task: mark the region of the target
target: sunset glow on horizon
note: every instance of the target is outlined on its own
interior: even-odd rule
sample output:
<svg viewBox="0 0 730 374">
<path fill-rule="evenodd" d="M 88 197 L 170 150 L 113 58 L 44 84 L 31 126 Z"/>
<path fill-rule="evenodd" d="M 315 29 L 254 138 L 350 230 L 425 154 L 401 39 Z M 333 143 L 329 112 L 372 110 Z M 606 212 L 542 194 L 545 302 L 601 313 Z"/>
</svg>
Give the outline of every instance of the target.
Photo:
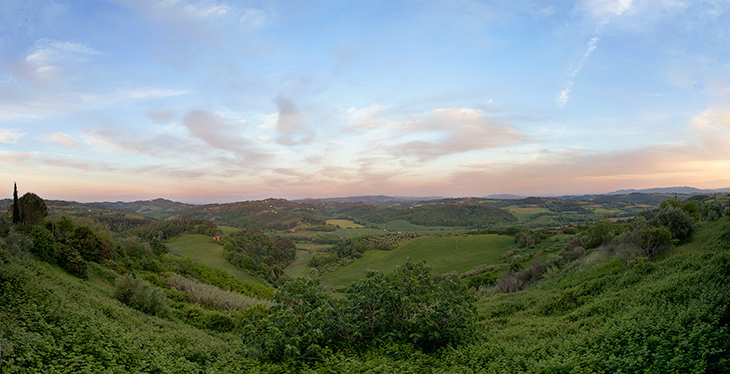
<svg viewBox="0 0 730 374">
<path fill-rule="evenodd" d="M 161 198 L 194 203 L 218 203 L 279 197 L 288 199 L 368 195 L 460 197 L 496 194 L 545 195 L 604 193 L 621 189 L 684 186 L 712 189 L 730 186 L 730 3 L 665 0 L 584 0 L 563 2 L 454 0 L 367 2 L 342 1 L 126 0 L 11 0 L 0 3 L 0 185 L 7 186 L 0 198 L 11 197 L 14 181 L 21 193 L 31 191 L 44 198 L 81 201 L 129 201 Z"/>
</svg>

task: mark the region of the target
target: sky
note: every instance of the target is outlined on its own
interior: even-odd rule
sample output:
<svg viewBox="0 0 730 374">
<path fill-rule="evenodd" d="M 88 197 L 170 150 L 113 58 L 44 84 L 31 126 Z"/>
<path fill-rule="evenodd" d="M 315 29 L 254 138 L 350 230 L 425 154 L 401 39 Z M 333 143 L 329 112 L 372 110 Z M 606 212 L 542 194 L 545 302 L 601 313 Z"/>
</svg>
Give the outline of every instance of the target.
<svg viewBox="0 0 730 374">
<path fill-rule="evenodd" d="M 83 201 L 129 201 L 158 198 L 197 203 L 220 203 L 279 197 L 288 199 L 369 195 L 460 197 L 496 194 L 545 195 L 604 193 L 620 189 L 678 186 L 730 188 L 730 2 L 661 0 L 495 1 L 459 0 L 338 1 L 132 0 L 3 0 L 0 4 L 0 180 L 10 198 L 14 181 L 21 195 L 30 190 L 44 198 Z"/>
</svg>

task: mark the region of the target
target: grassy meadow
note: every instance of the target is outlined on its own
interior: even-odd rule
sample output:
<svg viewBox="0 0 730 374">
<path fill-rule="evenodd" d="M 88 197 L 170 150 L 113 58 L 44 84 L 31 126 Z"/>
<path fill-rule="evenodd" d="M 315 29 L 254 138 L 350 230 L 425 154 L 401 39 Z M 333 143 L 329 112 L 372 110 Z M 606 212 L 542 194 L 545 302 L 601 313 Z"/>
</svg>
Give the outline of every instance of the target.
<svg viewBox="0 0 730 374">
<path fill-rule="evenodd" d="M 353 229 L 364 228 L 365 226 L 356 223 L 350 220 L 340 219 L 331 219 L 326 221 L 327 224 L 330 224 L 345 229 Z"/>
<path fill-rule="evenodd" d="M 362 257 L 347 265 L 321 277 L 323 283 L 329 285 L 337 287 L 362 278 L 366 270 L 371 269 L 386 272 L 392 271 L 396 266 L 404 263 L 409 258 L 417 261 L 424 260 L 435 272 L 443 274 L 453 271 L 464 272 L 478 265 L 494 263 L 506 252 L 514 247 L 514 238 L 510 236 L 494 235 L 454 235 L 439 237 L 422 237 L 414 239 L 403 245 L 391 251 L 368 251 Z"/>
<path fill-rule="evenodd" d="M 258 278 L 253 276 L 238 268 L 226 260 L 223 256 L 223 247 L 212 241 L 209 236 L 198 234 L 184 234 L 169 241 L 168 246 L 173 254 L 189 257 L 206 265 L 224 270 L 233 277 L 244 282 L 262 284 L 263 282 Z"/>
<path fill-rule="evenodd" d="M 309 271 L 309 267 L 307 264 L 311 256 L 311 252 L 307 250 L 299 249 L 296 251 L 295 260 L 291 264 L 284 269 L 284 271 L 289 277 L 294 278 L 299 278 L 306 277 L 310 276 Z"/>
</svg>

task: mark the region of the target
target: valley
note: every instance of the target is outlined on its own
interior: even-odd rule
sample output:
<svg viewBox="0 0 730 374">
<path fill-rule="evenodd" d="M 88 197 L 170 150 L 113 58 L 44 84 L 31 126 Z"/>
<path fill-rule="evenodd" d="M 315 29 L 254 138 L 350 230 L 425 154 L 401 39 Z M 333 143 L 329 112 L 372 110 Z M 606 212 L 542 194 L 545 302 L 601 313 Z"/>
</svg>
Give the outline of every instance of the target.
<svg viewBox="0 0 730 374">
<path fill-rule="evenodd" d="M 133 203 L 98 204 L 46 201 L 49 213 L 41 223 L 26 227 L 2 221 L 0 259 L 0 368 L 4 372 L 26 372 L 28 368 L 52 372 L 368 372 L 535 372 L 612 371 L 717 372 L 727 368 L 729 287 L 730 239 L 730 196 L 691 195 L 670 197 L 637 194 L 593 197 L 589 200 L 534 198 L 511 200 L 473 198 L 376 202 L 296 202 L 278 199 L 198 206 L 159 200 Z M 398 299 L 398 307 L 384 301 Z"/>
</svg>

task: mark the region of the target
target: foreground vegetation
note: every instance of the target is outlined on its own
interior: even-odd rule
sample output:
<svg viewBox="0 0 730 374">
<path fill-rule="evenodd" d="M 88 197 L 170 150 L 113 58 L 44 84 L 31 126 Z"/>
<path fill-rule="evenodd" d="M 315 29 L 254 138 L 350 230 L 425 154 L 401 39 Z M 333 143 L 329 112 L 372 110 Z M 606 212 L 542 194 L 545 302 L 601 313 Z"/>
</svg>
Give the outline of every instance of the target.
<svg viewBox="0 0 730 374">
<path fill-rule="evenodd" d="M 339 238 L 327 230 L 315 231 L 322 243 L 308 261 L 320 261 L 321 279 L 342 273 L 343 278 L 357 266 L 376 268 L 353 282 L 340 281 L 336 295 L 325 291 L 314 278 L 289 279 L 283 269 L 295 259 L 294 240 L 314 240 L 315 236 L 287 238 L 255 230 L 227 230 L 226 235 L 208 220 L 152 221 L 120 215 L 103 223 L 88 216 L 47 217 L 41 199 L 30 196 L 0 220 L 0 372 L 423 372 L 444 373 L 511 372 L 558 373 L 599 372 L 713 373 L 730 371 L 730 221 L 725 204 L 714 200 L 664 200 L 656 209 L 624 222 L 603 221 L 557 229 L 486 229 L 467 236 L 426 237 L 409 234 Z M 169 252 L 169 243 L 183 246 L 187 238 L 212 244 L 239 268 L 225 270 Z M 259 282 L 233 276 L 230 271 L 245 271 Z"/>
</svg>

